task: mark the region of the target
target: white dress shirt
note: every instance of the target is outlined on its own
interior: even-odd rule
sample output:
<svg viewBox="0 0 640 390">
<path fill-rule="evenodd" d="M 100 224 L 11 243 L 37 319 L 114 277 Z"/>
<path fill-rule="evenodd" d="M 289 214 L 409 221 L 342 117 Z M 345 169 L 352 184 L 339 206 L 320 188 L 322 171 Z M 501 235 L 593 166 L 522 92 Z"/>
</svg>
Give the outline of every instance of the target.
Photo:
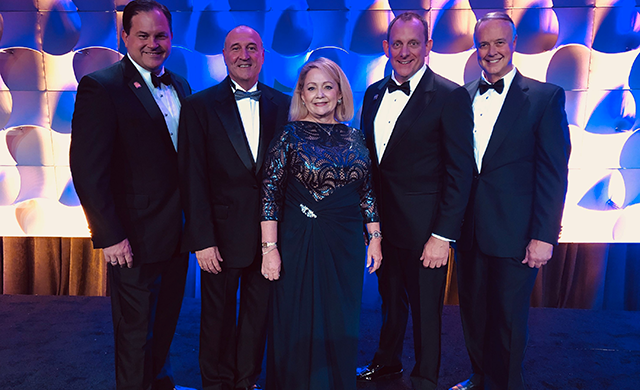
<svg viewBox="0 0 640 390">
<path fill-rule="evenodd" d="M 504 88 L 501 94 L 493 89 L 489 89 L 482 96 L 478 90 L 473 98 L 474 128 L 473 133 L 474 143 L 474 155 L 477 166 L 478 172 L 481 172 L 482 161 L 492 134 L 492 132 L 505 100 L 506 96 L 516 74 L 515 65 L 512 70 L 503 77 L 504 83 Z M 487 81 L 483 73 L 482 78 Z"/>
<path fill-rule="evenodd" d="M 236 100 L 237 105 L 245 133 L 254 161 L 257 161 L 257 157 L 258 153 L 260 136 L 260 120 L 259 101 L 249 98 L 238 100 Z M 253 87 L 246 91 L 232 79 L 232 91 L 239 90 L 246 92 L 252 92 L 257 91 L 257 82 Z"/>
<path fill-rule="evenodd" d="M 127 54 L 129 58 L 140 74 L 147 85 L 164 117 L 174 148 L 177 149 L 179 117 L 181 106 L 180 100 L 174 87 L 163 84 L 156 88 L 151 81 L 151 72 L 143 68 L 139 65 Z M 163 68 L 158 76 L 164 75 L 164 68 Z"/>
<path fill-rule="evenodd" d="M 392 133 L 398 118 L 401 114 L 423 76 L 426 70 L 426 63 L 422 68 L 415 73 L 409 80 L 410 90 L 410 94 L 408 95 L 401 91 L 395 91 L 391 94 L 386 87 L 384 94 L 380 97 L 382 100 L 374 121 L 374 137 L 378 159 L 378 162 L 382 160 L 383 155 Z M 394 73 L 391 78 L 398 84 L 396 79 Z"/>
</svg>

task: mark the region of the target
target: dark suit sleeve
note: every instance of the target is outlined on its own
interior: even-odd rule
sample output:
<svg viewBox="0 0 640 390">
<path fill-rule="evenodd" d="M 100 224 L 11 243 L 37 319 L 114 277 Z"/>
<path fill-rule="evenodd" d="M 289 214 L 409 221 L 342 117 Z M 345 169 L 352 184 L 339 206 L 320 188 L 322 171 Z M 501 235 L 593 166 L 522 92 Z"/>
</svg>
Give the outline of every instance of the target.
<svg viewBox="0 0 640 390">
<path fill-rule="evenodd" d="M 113 190 L 111 183 L 112 169 L 112 161 L 118 125 L 116 115 L 116 111 L 106 90 L 100 83 L 89 76 L 84 76 L 79 84 L 72 122 L 72 130 L 70 150 L 70 167 L 75 188 L 87 218 L 95 248 L 103 248 L 116 244 L 126 238 L 125 232 L 116 212 Z"/>
<path fill-rule="evenodd" d="M 445 164 L 445 178 L 443 195 L 440 204 L 439 211 L 433 233 L 446 238 L 456 240 L 460 235 L 462 221 L 469 197 L 474 173 L 473 136 L 473 115 L 470 97 L 466 89 L 459 87 L 449 94 L 444 105 L 442 116 L 443 134 L 443 144 Z"/>
<path fill-rule="evenodd" d="M 212 217 L 209 176 L 207 172 L 207 155 L 205 129 L 200 117 L 188 99 L 182 105 L 180 117 L 178 149 L 178 159 L 180 178 L 181 201 L 185 216 L 185 223 L 182 250 L 192 252 L 217 245 Z"/>
<path fill-rule="evenodd" d="M 556 245 L 557 245 L 568 182 L 568 163 L 571 147 L 568 123 L 565 111 L 565 95 L 563 89 L 557 88 L 550 99 L 544 111 L 536 134 L 535 167 L 535 191 L 530 234 L 532 238 Z"/>
</svg>

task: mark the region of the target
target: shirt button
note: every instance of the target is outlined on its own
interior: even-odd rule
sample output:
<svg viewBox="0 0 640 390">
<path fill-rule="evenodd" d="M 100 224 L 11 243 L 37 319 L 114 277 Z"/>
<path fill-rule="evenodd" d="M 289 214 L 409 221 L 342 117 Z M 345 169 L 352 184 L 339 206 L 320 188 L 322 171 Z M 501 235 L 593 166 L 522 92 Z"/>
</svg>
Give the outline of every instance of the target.
<svg viewBox="0 0 640 390">
<path fill-rule="evenodd" d="M 160 94 L 160 97 L 163 97 L 163 94 Z"/>
</svg>

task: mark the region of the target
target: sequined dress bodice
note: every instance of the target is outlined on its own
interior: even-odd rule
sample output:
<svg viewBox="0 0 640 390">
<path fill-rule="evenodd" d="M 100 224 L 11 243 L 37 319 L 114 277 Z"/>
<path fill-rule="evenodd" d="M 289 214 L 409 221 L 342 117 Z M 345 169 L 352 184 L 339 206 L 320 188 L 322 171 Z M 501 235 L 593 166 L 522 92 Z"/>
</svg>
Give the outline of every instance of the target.
<svg viewBox="0 0 640 390">
<path fill-rule="evenodd" d="M 360 205 L 365 222 L 378 222 L 378 214 L 371 184 L 369 152 L 365 145 L 364 136 L 360 130 L 341 124 L 324 124 L 313 122 L 298 121 L 288 123 L 270 146 L 265 161 L 265 170 L 263 183 L 262 220 L 278 220 L 283 200 L 287 180 L 296 180 L 305 187 L 317 202 L 331 195 L 336 189 L 355 182 L 359 182 Z"/>
</svg>

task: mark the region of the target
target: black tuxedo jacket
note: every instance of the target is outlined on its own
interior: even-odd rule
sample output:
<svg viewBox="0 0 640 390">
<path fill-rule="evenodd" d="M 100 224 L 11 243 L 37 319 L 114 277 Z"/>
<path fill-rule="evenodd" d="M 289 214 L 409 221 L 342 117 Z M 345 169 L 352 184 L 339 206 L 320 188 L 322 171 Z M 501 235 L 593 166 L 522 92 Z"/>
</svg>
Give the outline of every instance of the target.
<svg viewBox="0 0 640 390">
<path fill-rule="evenodd" d="M 170 259 L 178 251 L 182 225 L 182 215 L 179 197 L 177 156 L 163 115 L 142 77 L 126 55 L 121 61 L 107 68 L 84 76 L 79 83 L 73 117 L 70 153 L 70 164 L 74 185 L 88 220 L 94 247 L 99 248 L 109 247 L 128 237 L 134 256 L 134 263 L 148 263 Z M 168 71 L 171 76 L 173 85 L 181 99 L 192 92 L 185 79 Z"/>
<path fill-rule="evenodd" d="M 371 85 L 366 91 L 363 104 L 361 126 L 365 133 L 367 145 L 371 153 L 373 181 L 378 203 L 384 239 L 397 247 L 409 249 L 421 249 L 433 232 L 446 238 L 457 239 L 460 233 L 461 222 L 467 203 L 473 175 L 473 142 L 472 138 L 473 118 L 470 99 L 465 89 L 436 74 L 428 66 L 426 71 L 398 119 L 381 160 L 378 162 L 374 136 L 374 120 L 377 113 L 390 76 Z"/>
<path fill-rule="evenodd" d="M 565 100 L 564 90 L 552 84 L 543 83 L 524 77 L 518 72 L 512 82 L 497 120 L 484 156 L 480 173 L 475 169 L 472 197 L 465 215 L 463 233 L 458 245 L 460 249 L 470 249 L 475 235 L 481 252 L 491 256 L 524 258 L 526 247 L 532 238 L 557 245 L 567 185 L 568 163 L 570 151 L 569 128 L 564 108 Z M 479 79 L 464 86 L 473 99 L 478 88 Z"/>
<path fill-rule="evenodd" d="M 181 176 L 181 191 L 186 220 L 183 250 L 194 251 L 217 245 L 226 267 L 239 268 L 250 265 L 259 251 L 260 237 L 260 194 L 262 179 L 262 164 L 269 144 L 276 130 L 287 122 L 290 97 L 259 82 L 258 88 L 262 93 L 260 100 L 260 137 L 258 158 L 254 163 L 231 86 L 231 81 L 228 76 L 222 83 L 188 97 L 182 107 L 179 136 L 179 160 Z"/>
</svg>

